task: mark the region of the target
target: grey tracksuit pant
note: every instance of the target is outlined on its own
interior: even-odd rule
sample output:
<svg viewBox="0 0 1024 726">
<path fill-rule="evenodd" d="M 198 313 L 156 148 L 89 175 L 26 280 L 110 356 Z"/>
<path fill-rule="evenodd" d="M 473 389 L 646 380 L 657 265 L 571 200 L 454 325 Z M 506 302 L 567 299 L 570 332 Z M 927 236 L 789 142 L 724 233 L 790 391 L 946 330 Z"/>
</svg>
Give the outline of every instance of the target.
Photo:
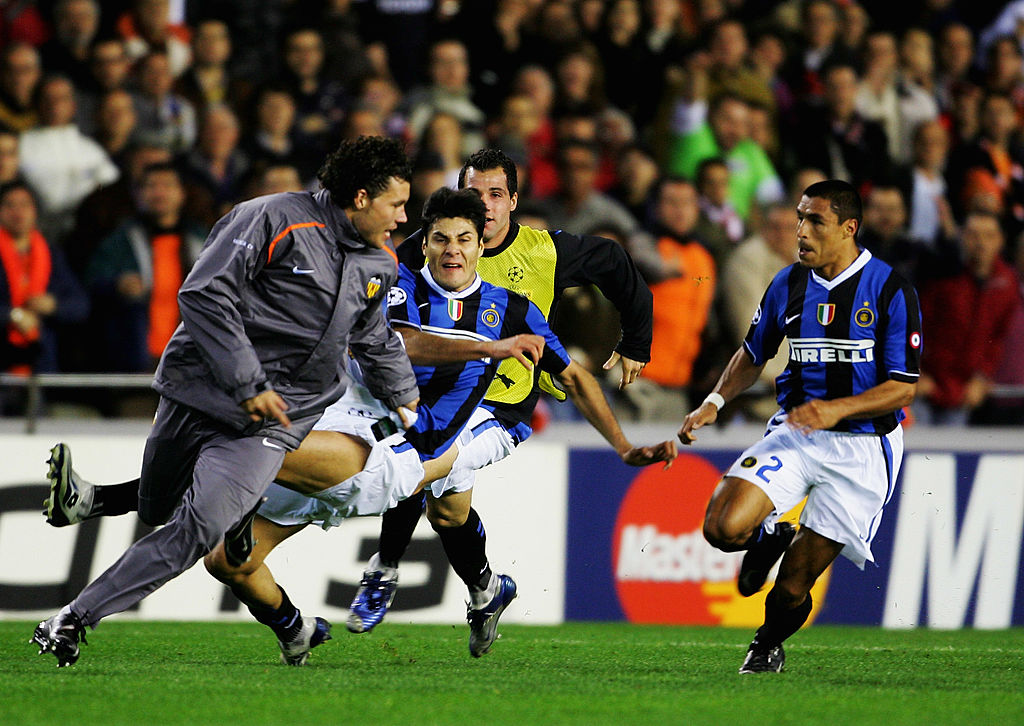
<svg viewBox="0 0 1024 726">
<path fill-rule="evenodd" d="M 161 398 L 153 429 L 146 443 L 139 497 L 139 516 L 148 524 L 160 524 L 173 512 L 167 524 L 137 541 L 109 568 L 85 588 L 70 605 L 84 624 L 94 627 L 104 617 L 127 609 L 174 577 L 185 571 L 216 546 L 224 534 L 255 506 L 281 467 L 287 448 L 281 442 L 262 436 L 243 436 L 192 409 Z"/>
</svg>

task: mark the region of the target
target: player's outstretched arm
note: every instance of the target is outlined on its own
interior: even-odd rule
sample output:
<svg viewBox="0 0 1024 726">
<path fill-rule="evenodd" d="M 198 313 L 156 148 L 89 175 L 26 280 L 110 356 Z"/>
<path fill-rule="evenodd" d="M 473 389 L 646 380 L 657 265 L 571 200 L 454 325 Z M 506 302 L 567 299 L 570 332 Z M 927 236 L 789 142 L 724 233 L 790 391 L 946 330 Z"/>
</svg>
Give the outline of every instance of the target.
<svg viewBox="0 0 1024 726">
<path fill-rule="evenodd" d="M 695 409 L 687 414 L 678 432 L 678 438 L 683 444 L 688 445 L 696 441 L 695 431 L 705 425 L 716 421 L 720 407 L 737 396 L 757 381 L 764 366 L 756 366 L 745 348 L 741 346 L 733 355 L 719 379 L 711 395 Z M 718 402 L 714 401 L 715 394 L 722 398 Z"/>
<path fill-rule="evenodd" d="M 488 358 L 499 360 L 512 357 L 517 359 L 523 366 L 532 371 L 534 365 L 540 361 L 545 342 L 543 336 L 528 334 L 522 334 L 494 341 L 481 341 L 466 339 L 457 339 L 428 333 L 410 326 L 395 326 L 404 339 L 407 354 L 414 365 L 430 366 Z"/>
<path fill-rule="evenodd" d="M 590 424 L 604 436 L 625 463 L 635 466 L 642 466 L 660 461 L 665 462 L 667 469 L 678 454 L 673 441 L 665 441 L 651 447 L 634 447 L 624 435 L 618 422 L 610 408 L 596 379 L 580 365 L 573 360 L 558 376 L 560 382 L 573 402 Z"/>
</svg>

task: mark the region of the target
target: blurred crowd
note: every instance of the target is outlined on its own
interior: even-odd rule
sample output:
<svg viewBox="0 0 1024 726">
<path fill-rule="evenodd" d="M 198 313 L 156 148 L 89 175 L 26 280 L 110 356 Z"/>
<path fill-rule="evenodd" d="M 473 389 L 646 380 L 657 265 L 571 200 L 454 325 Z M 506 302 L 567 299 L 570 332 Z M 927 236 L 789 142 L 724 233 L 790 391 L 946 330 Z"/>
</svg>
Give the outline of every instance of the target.
<svg viewBox="0 0 1024 726">
<path fill-rule="evenodd" d="M 629 250 L 654 292 L 654 358 L 639 382 L 614 397 L 619 415 L 636 420 L 677 419 L 709 390 L 743 338 L 763 290 L 777 271 L 795 260 L 795 203 L 808 183 L 837 177 L 856 184 L 866 202 L 859 242 L 916 284 L 924 316 L 925 354 L 915 418 L 931 424 L 1022 424 L 1024 416 L 1024 0 L 993 4 L 950 0 L 202 0 L 23 0 L 0 3 L 0 316 L 0 369 L 7 372 L 150 372 L 178 321 L 176 292 L 214 222 L 236 202 L 262 194 L 315 188 L 318 164 L 344 138 L 375 134 L 403 138 L 415 163 L 408 219 L 396 239 L 416 230 L 421 203 L 437 186 L 454 185 L 464 158 L 484 145 L 503 149 L 519 168 L 519 223 L 614 238 Z M 554 326 L 577 359 L 596 373 L 618 338 L 618 314 L 594 289 L 575 289 L 559 305 Z M 760 381 L 730 412 L 757 421 L 774 410 L 773 380 L 785 363 L 786 345 Z M 81 398 L 110 415 L 117 397 Z M 18 409 L 18 395 L 0 392 L 0 406 Z"/>
</svg>

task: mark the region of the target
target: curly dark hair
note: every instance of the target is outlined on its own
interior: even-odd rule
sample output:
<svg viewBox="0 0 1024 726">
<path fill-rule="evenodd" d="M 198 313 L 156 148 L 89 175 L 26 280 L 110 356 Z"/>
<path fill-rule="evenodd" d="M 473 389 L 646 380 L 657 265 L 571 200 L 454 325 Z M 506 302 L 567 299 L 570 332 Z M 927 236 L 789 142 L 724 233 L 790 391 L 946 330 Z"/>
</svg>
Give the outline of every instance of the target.
<svg viewBox="0 0 1024 726">
<path fill-rule="evenodd" d="M 439 219 L 450 218 L 459 218 L 466 219 L 473 223 L 479 237 L 483 236 L 483 230 L 486 223 L 486 207 L 479 194 L 472 189 L 453 190 L 447 187 L 441 187 L 430 195 L 424 205 L 421 217 L 421 227 L 425 240 L 430 229 Z"/>
<path fill-rule="evenodd" d="M 361 189 L 365 189 L 370 198 L 375 198 L 387 188 L 392 178 L 410 182 L 412 174 L 411 165 L 402 144 L 398 140 L 376 136 L 361 136 L 357 139 L 343 141 L 336 151 L 328 155 L 317 176 L 323 188 L 329 191 L 335 203 L 342 208 L 350 206 Z"/>
<path fill-rule="evenodd" d="M 510 196 L 518 192 L 518 179 L 516 166 L 514 162 L 509 156 L 499 149 L 486 148 L 473 153 L 467 160 L 459 172 L 458 181 L 459 188 L 464 188 L 467 171 L 471 167 L 479 171 L 488 171 L 499 168 L 503 170 L 506 176 L 507 188 Z"/>
</svg>

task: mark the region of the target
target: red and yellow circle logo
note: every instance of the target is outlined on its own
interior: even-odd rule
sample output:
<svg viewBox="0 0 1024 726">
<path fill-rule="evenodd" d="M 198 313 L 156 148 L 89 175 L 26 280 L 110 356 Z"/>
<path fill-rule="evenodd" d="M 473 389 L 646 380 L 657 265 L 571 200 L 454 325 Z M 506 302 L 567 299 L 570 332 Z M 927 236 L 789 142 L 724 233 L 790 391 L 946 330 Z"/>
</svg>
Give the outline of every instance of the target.
<svg viewBox="0 0 1024 726">
<path fill-rule="evenodd" d="M 702 528 L 707 503 L 722 474 L 705 458 L 691 454 L 682 454 L 667 472 L 659 465 L 647 467 L 636 476 L 622 502 L 615 524 L 612 546 L 615 585 L 620 604 L 629 622 L 645 623 L 742 626 L 758 626 L 763 622 L 764 601 L 771 584 L 752 597 L 744 598 L 739 595 L 735 582 L 744 552 L 726 553 L 713 548 L 703 537 Z M 823 602 L 828 578 L 827 571 L 813 588 L 814 606 L 812 619 Z M 784 516 L 785 520 L 796 521 L 801 506 Z"/>
</svg>

